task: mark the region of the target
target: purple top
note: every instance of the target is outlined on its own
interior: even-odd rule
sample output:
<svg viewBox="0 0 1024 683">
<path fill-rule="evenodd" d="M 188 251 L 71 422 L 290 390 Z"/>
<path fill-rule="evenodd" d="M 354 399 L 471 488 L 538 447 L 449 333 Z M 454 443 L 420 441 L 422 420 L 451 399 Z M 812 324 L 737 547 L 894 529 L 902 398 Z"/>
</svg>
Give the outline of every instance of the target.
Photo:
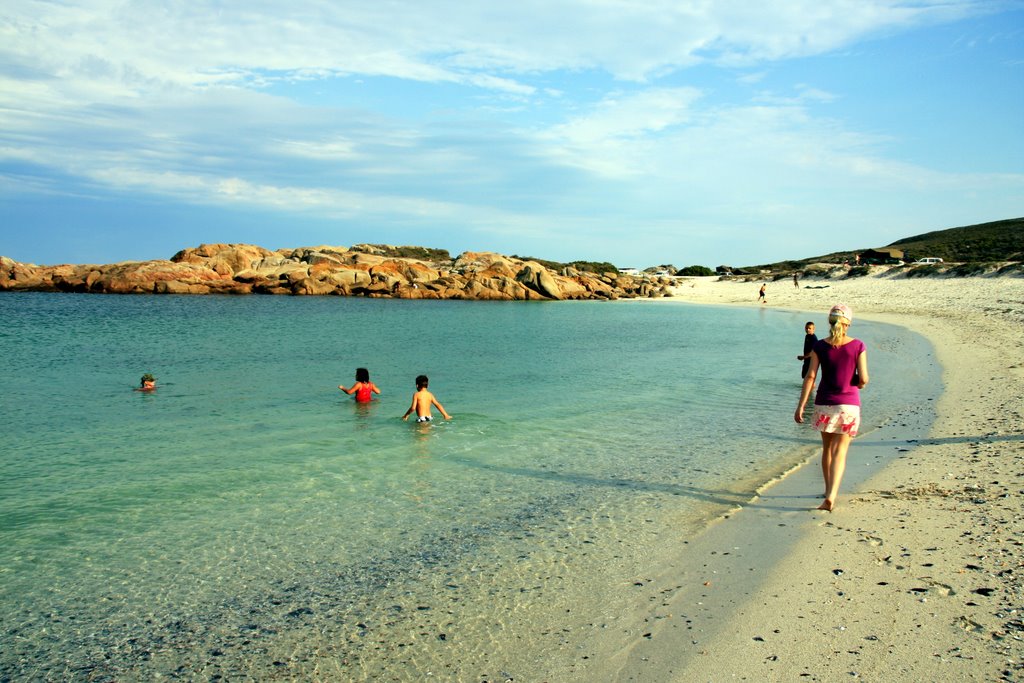
<svg viewBox="0 0 1024 683">
<path fill-rule="evenodd" d="M 824 338 L 816 342 L 813 349 L 819 360 L 819 373 L 820 381 L 814 403 L 818 405 L 860 405 L 860 391 L 854 380 L 859 355 L 866 350 L 862 341 L 855 339 L 839 347 L 833 347 Z"/>
</svg>

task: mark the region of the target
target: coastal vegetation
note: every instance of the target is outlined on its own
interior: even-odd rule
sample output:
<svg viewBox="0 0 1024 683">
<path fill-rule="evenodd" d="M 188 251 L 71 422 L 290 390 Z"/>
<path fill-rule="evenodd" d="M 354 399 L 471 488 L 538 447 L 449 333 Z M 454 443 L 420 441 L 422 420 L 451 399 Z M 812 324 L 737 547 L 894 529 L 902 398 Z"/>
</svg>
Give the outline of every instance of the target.
<svg viewBox="0 0 1024 683">
<path fill-rule="evenodd" d="M 612 273 L 618 274 L 621 271 L 614 265 L 607 262 L 597 262 L 580 260 L 563 263 L 529 256 L 524 256 L 512 255 L 511 258 L 518 259 L 522 261 L 532 261 L 538 263 L 551 270 L 556 271 L 562 271 L 569 268 L 582 272 L 599 274 Z"/>
<path fill-rule="evenodd" d="M 449 251 L 444 249 L 432 248 L 417 246 L 395 246 L 383 244 L 356 244 L 344 251 L 364 253 L 394 258 L 407 258 L 433 262 L 450 262 L 452 258 Z"/>
<path fill-rule="evenodd" d="M 1024 260 L 1024 218 L 1016 218 L 931 232 L 898 240 L 889 246 L 901 249 L 915 258 L 930 256 L 942 258 L 946 261 L 965 262 L 1019 261 Z"/>
<path fill-rule="evenodd" d="M 691 277 L 698 276 L 710 276 L 716 274 L 713 270 L 707 267 L 699 265 L 692 265 L 679 270 L 675 274 L 678 276 L 687 276 Z"/>
<path fill-rule="evenodd" d="M 946 262 L 975 265 L 952 272 L 952 268 L 931 268 L 914 274 L 920 276 L 943 274 L 962 276 L 970 274 L 980 274 L 991 269 L 982 264 L 1001 264 L 1024 261 L 1024 217 L 934 231 L 901 239 L 883 247 L 866 247 L 857 250 L 836 252 L 797 260 L 789 260 L 734 269 L 734 272 L 789 272 L 800 271 L 809 265 L 821 263 L 832 264 L 856 264 L 858 254 L 870 248 L 879 249 L 898 249 L 904 253 L 903 261 L 909 263 L 921 258 L 930 257 L 942 258 Z"/>
</svg>

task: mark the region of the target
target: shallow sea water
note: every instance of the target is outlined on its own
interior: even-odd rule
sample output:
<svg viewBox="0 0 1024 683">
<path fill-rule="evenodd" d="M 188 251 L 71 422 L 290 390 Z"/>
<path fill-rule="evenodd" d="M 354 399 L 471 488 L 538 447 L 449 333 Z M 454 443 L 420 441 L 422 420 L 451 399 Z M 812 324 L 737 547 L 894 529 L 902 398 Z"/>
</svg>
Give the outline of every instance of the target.
<svg viewBox="0 0 1024 683">
<path fill-rule="evenodd" d="M 430 675 L 452 680 L 497 679 L 544 667 L 522 657 L 572 656 L 571 622 L 593 620 L 667 531 L 684 540 L 709 519 L 748 499 L 760 484 L 802 459 L 818 443 L 814 432 L 793 423 L 805 313 L 648 302 L 505 303 L 266 297 L 161 297 L 7 294 L 0 296 L 0 352 L 6 370 L 0 377 L 0 614 L 0 680 L 234 679 L 414 680 Z M 857 321 L 854 332 L 868 344 L 873 381 L 865 400 L 865 425 L 880 425 L 937 393 L 938 382 L 926 340 L 899 328 Z M 400 421 L 421 372 L 454 419 L 423 426 Z M 335 387 L 351 384 L 356 366 L 366 366 L 384 394 L 369 406 L 356 405 Z M 150 395 L 132 391 L 144 371 L 157 374 L 159 389 Z"/>
</svg>

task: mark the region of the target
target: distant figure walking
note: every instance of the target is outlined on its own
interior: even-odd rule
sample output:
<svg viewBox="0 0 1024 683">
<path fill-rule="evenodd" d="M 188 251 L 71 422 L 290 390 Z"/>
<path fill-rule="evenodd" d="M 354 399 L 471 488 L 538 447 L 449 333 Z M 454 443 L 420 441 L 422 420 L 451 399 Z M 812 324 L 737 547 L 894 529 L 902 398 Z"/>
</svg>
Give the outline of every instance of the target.
<svg viewBox="0 0 1024 683">
<path fill-rule="evenodd" d="M 431 406 L 436 407 L 445 419 L 451 419 L 451 415 L 447 413 L 442 405 L 438 402 L 434 396 L 428 389 L 429 380 L 427 376 L 421 375 L 416 378 L 417 391 L 413 395 L 411 405 L 401 419 L 407 420 L 410 414 L 416 411 L 418 423 L 426 423 L 432 421 Z"/>
<path fill-rule="evenodd" d="M 794 272 L 793 277 L 794 288 L 799 288 L 799 274 L 798 272 Z"/>
<path fill-rule="evenodd" d="M 814 345 L 817 341 L 814 322 L 808 321 L 805 325 L 805 335 L 803 347 L 803 354 L 796 357 L 803 362 L 801 374 L 801 378 L 805 378 L 809 368 L 811 360 L 811 353 Z"/>
<path fill-rule="evenodd" d="M 835 508 L 838 492 L 845 469 L 846 457 L 851 440 L 858 432 L 860 421 L 860 390 L 867 385 L 869 380 L 865 345 L 859 340 L 846 335 L 852 320 L 852 311 L 845 304 L 836 304 L 829 312 L 830 336 L 815 342 L 811 352 L 810 366 L 803 382 L 801 394 L 793 419 L 798 423 L 803 423 L 803 413 L 820 367 L 821 379 L 814 403 L 813 427 L 821 433 L 822 445 L 822 470 L 825 487 L 825 500 L 817 509 L 831 511 Z"/>
<path fill-rule="evenodd" d="M 350 395 L 355 394 L 355 401 L 358 403 L 369 403 L 372 399 L 372 393 L 381 394 L 381 390 L 376 385 L 370 381 L 369 373 L 366 368 L 357 368 L 355 376 L 355 382 L 349 389 L 340 384 L 337 388 Z"/>
<path fill-rule="evenodd" d="M 759 301 L 766 304 L 766 283 L 760 287 L 758 298 L 758 302 Z"/>
</svg>

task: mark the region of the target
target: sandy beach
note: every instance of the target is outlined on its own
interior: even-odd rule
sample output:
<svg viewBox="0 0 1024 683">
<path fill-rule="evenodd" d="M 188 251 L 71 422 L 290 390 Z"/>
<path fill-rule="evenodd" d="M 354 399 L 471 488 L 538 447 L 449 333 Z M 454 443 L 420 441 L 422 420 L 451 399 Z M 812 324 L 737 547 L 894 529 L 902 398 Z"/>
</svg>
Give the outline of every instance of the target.
<svg viewBox="0 0 1024 683">
<path fill-rule="evenodd" d="M 616 681 L 1024 681 L 1021 582 L 1024 374 L 1024 276 L 912 279 L 878 276 L 769 282 L 766 304 L 756 303 L 761 281 L 679 280 L 673 297 L 557 306 L 617 332 L 637 319 L 635 307 L 663 322 L 645 350 L 620 346 L 670 386 L 653 405 L 690 414 L 710 404 L 708 435 L 673 429 L 661 440 L 622 454 L 623 436 L 641 412 L 661 416 L 642 404 L 628 422 L 580 422 L 572 439 L 558 421 L 535 434 L 502 430 L 489 444 L 500 456 L 463 458 L 482 439 L 480 430 L 450 431 L 431 445 L 391 426 L 406 405 L 375 423 L 312 392 L 288 422 L 250 427 L 251 402 L 204 430 L 210 394 L 188 395 L 214 370 L 227 388 L 251 383 L 251 365 L 225 359 L 222 328 L 235 298 L 40 297 L 36 304 L 84 306 L 78 329 L 100 304 L 137 326 L 130 336 L 175 357 L 202 332 L 211 351 L 196 370 L 181 365 L 155 397 L 118 388 L 137 421 L 101 443 L 131 452 L 140 425 L 180 440 L 153 439 L 131 492 L 138 499 L 168 485 L 150 475 L 178 469 L 210 486 L 183 506 L 162 504 L 131 510 L 148 524 L 126 534 L 125 517 L 92 512 L 96 499 L 122 500 L 122 481 L 103 497 L 104 467 L 77 489 L 95 527 L 112 529 L 119 541 L 107 551 L 91 541 L 71 546 L 59 536 L 49 565 L 36 561 L 4 586 L 25 586 L 26 607 L 13 611 L 0 677 L 123 680 L 184 676 L 237 680 L 426 680 L 572 683 Z M 872 383 L 864 393 L 865 426 L 853 444 L 836 511 L 816 511 L 822 487 L 817 433 L 793 424 L 804 319 L 823 325 L 828 308 L 839 301 L 854 308 L 853 335 L 871 340 Z M 724 440 L 720 407 L 672 361 L 649 361 L 677 326 L 701 320 L 714 333 L 692 349 L 735 340 L 742 357 L 773 365 L 772 393 L 758 393 L 744 359 L 722 390 L 744 411 L 750 395 L 759 396 L 764 438 L 746 451 Z M 339 301 L 312 297 L 296 300 L 243 299 L 275 314 L 239 316 L 235 334 L 249 334 L 252 318 L 276 327 L 283 312 L 301 320 Z M 152 326 L 143 306 L 177 306 L 180 326 Z M 306 334 L 278 351 L 279 365 L 292 373 Z M 747 307 L 728 333 L 710 306 Z M 471 398 L 469 382 L 446 406 L 485 404 L 490 385 Z M 224 432 L 232 443 L 219 458 L 192 457 Z M 913 407 L 895 415 L 879 408 L 901 388 Z M 436 311 L 409 305 L 410 329 L 431 324 Z M 508 307 L 508 325 L 556 307 Z M 675 445 L 685 438 L 693 467 L 674 469 Z M 111 377 L 121 370 L 109 344 L 97 344 L 91 362 L 108 355 Z M 931 341 L 888 328 L 859 328 L 866 319 L 905 326 Z M 187 419 L 171 410 L 163 427 L 151 408 L 171 406 L 180 400 Z M 259 462 L 256 492 L 229 472 L 246 472 Z M 397 344 L 368 365 L 383 368 L 401 356 Z M 683 476 L 739 462 L 714 480 Z M 551 368 L 563 368 L 576 337 L 551 358 Z M 527 450 L 507 456 L 505 441 L 528 441 Z M 374 450 L 359 458 L 354 444 L 373 437 Z M 370 534 L 355 535 L 337 520 L 354 520 Z M 294 407 L 289 394 L 259 405 Z M 372 468 L 383 475 L 366 486 L 358 476 Z M 313 450 L 318 469 L 292 456 Z M 560 384 L 542 405 L 564 401 Z M 439 522 L 419 529 L 412 521 L 431 515 Z M 62 525 L 45 506 L 40 523 Z M 321 372 L 320 357 L 313 355 L 305 373 Z M 198 431 L 194 443 L 183 436 L 179 423 Z M 109 328 L 111 344 L 125 336 L 123 327 Z M 529 408 L 520 422 L 538 432 Z M 41 403 L 27 414 L 49 421 Z M 722 373 L 697 352 L 711 374 Z"/>
<path fill-rule="evenodd" d="M 723 519 L 660 566 L 652 567 L 644 582 L 648 594 L 594 645 L 591 658 L 566 679 L 616 681 L 867 681 L 1020 680 L 1024 677 L 1022 578 L 1024 466 L 1024 278 L 904 279 L 881 275 L 854 279 L 769 282 L 766 306 L 808 311 L 821 319 L 835 301 L 849 304 L 858 320 L 871 319 L 905 326 L 927 337 L 933 343 L 944 386 L 927 438 L 912 440 L 905 436 L 922 413 L 857 437 L 853 445 L 837 509 L 832 513 L 813 511 L 821 477 L 816 457 L 763 491 L 752 503 Z M 671 301 L 755 307 L 760 281 L 722 281 L 710 276 L 682 282 Z M 778 420 L 789 419 L 798 397 L 795 389 L 791 404 L 771 408 Z M 863 399 L 870 406 L 870 386 Z"/>
</svg>

